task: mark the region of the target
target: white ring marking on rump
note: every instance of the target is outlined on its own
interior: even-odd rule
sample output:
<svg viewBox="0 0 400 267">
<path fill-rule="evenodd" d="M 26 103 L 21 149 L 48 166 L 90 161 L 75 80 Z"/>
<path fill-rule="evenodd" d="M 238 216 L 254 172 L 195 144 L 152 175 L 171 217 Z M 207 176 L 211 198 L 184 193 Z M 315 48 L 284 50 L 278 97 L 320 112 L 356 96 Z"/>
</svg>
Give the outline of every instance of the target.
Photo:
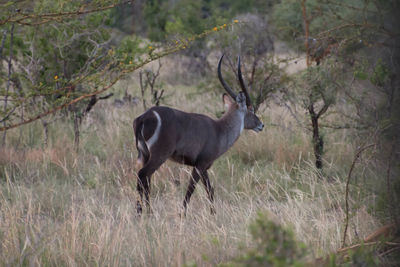
<svg viewBox="0 0 400 267">
<path fill-rule="evenodd" d="M 162 121 L 161 123 L 161 118 L 159 114 L 155 111 L 153 109 L 153 112 L 157 119 L 157 125 L 154 133 L 146 142 L 146 144 L 149 150 L 150 150 L 151 146 L 158 140 L 160 132 Z"/>
</svg>

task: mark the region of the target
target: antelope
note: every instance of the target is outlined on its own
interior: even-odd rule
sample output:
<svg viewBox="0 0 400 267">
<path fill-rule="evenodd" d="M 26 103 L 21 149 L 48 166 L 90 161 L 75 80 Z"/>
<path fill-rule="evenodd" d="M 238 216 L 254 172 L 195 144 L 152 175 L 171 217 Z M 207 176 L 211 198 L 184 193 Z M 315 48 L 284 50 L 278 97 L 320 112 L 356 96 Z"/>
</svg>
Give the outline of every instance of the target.
<svg viewBox="0 0 400 267">
<path fill-rule="evenodd" d="M 163 106 L 155 106 L 149 109 L 134 120 L 133 126 L 138 154 L 136 165 L 138 170 L 137 190 L 140 197 L 137 201 L 137 214 L 142 214 L 143 195 L 144 193 L 147 212 L 151 213 L 150 200 L 151 175 L 168 159 L 193 167 L 189 183 L 183 203 L 183 211 L 185 216 L 191 196 L 195 189 L 197 182 L 201 179 L 209 199 L 211 214 L 215 214 L 214 201 L 214 190 L 210 182 L 207 170 L 212 166 L 213 162 L 229 149 L 239 137 L 244 129 L 250 129 L 259 132 L 265 127 L 255 113 L 241 73 L 240 62 L 240 57 L 238 57 L 238 79 L 242 91 L 237 94 L 230 88 L 224 80 L 221 73 L 221 65 L 224 55 L 222 55 L 218 64 L 218 78 L 227 93 L 223 93 L 223 102 L 227 110 L 221 118 L 216 120 L 201 114 L 189 113 Z"/>
</svg>

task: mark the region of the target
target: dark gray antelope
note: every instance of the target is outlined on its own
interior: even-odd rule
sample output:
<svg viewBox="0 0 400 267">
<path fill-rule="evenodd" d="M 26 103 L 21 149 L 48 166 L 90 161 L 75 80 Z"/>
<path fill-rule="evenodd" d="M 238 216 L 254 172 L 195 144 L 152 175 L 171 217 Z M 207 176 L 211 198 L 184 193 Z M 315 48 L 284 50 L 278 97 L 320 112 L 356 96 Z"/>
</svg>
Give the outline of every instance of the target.
<svg viewBox="0 0 400 267">
<path fill-rule="evenodd" d="M 185 214 L 191 196 L 200 178 L 205 187 L 211 206 L 211 214 L 216 212 L 213 204 L 214 190 L 210 182 L 207 171 L 212 165 L 214 161 L 230 148 L 239 137 L 243 129 L 250 129 L 258 132 L 262 130 L 264 126 L 260 119 L 255 115 L 249 95 L 243 80 L 240 65 L 240 56 L 238 60 L 238 78 L 242 91 L 237 94 L 228 86 L 222 77 L 221 70 L 222 55 L 218 64 L 218 77 L 222 85 L 228 94 L 223 94 L 223 100 L 227 110 L 221 118 L 216 120 L 202 114 L 188 113 L 167 107 L 160 106 L 152 107 L 134 120 L 133 125 L 138 153 L 137 166 L 140 170 L 138 172 L 137 190 L 140 197 L 137 202 L 137 213 L 142 214 L 143 193 L 148 212 L 151 211 L 149 200 L 151 176 L 167 159 L 193 167 L 192 176 L 189 183 L 183 204 Z"/>
</svg>

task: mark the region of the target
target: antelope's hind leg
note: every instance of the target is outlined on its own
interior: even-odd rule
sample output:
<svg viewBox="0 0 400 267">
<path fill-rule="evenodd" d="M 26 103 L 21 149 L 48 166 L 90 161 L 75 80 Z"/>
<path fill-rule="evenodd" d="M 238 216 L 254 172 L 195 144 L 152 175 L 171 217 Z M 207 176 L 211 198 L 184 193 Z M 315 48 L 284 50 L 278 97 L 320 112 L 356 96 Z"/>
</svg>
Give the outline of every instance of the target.
<svg viewBox="0 0 400 267">
<path fill-rule="evenodd" d="M 144 178 L 139 176 L 139 172 L 147 165 L 150 156 L 146 146 L 142 144 L 144 143 L 143 142 L 139 140 L 137 144 L 138 157 L 136 161 L 135 167 L 137 171 L 138 175 L 137 182 L 137 191 L 139 195 L 139 197 L 137 201 L 137 213 L 140 215 L 142 212 L 143 194 L 145 190 L 145 187 L 149 187 L 146 185 L 148 184 L 150 179 Z"/>
<path fill-rule="evenodd" d="M 151 177 L 154 172 L 167 160 L 165 159 L 160 158 L 156 159 L 153 159 L 150 157 L 143 168 L 139 170 L 138 175 L 137 186 L 137 190 L 139 194 L 140 199 L 137 202 L 137 212 L 139 215 L 142 213 L 143 193 L 145 197 L 145 201 L 148 213 L 151 213 L 150 199 L 151 183 Z"/>
</svg>

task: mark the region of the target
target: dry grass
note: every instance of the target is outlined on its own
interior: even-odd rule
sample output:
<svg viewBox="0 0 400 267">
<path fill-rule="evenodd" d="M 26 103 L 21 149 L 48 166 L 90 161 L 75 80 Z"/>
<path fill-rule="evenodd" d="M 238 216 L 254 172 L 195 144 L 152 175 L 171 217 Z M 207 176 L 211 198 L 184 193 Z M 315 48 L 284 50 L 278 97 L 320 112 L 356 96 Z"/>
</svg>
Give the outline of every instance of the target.
<svg viewBox="0 0 400 267">
<path fill-rule="evenodd" d="M 320 179 L 312 164 L 309 137 L 298 128 L 285 110 L 276 108 L 265 110 L 261 115 L 264 120 L 280 126 L 268 127 L 266 131 L 259 134 L 246 133 L 231 151 L 218 160 L 211 169 L 210 176 L 216 190 L 216 216 L 209 215 L 208 203 L 204 189 L 199 185 L 190 203 L 187 218 L 183 219 L 179 216 L 190 169 L 173 163 L 167 163 L 153 175 L 152 199 L 153 215 L 138 218 L 136 214 L 135 174 L 132 167 L 136 156 L 131 127 L 132 119 L 142 111 L 139 107 L 126 106 L 121 109 L 113 109 L 110 104 L 99 104 L 84 125 L 82 139 L 82 152 L 79 156 L 73 153 L 69 126 L 59 122 L 51 129 L 53 137 L 49 149 L 11 149 L 3 150 L 0 157 L 1 174 L 0 195 L 0 265 L 45 265 L 178 266 L 194 263 L 210 266 L 230 260 L 240 252 L 240 247 L 253 246 L 247 227 L 259 211 L 267 211 L 281 223 L 292 228 L 297 238 L 305 243 L 311 256 L 321 256 L 339 248 L 344 225 L 344 192 L 346 168 L 331 164 L 344 156 L 330 152 L 325 172 L 329 179 Z M 364 193 L 351 198 L 352 214 L 348 241 L 353 242 L 367 235 L 381 223 L 367 211 L 374 203 L 374 194 Z M 189 111 L 206 113 L 212 116 L 222 108 L 219 97 L 214 95 L 198 95 L 189 97 L 181 90 L 168 100 L 170 105 Z M 338 151 L 352 151 L 352 146 L 339 138 Z M 16 142 L 10 133 L 9 143 Z"/>
</svg>

